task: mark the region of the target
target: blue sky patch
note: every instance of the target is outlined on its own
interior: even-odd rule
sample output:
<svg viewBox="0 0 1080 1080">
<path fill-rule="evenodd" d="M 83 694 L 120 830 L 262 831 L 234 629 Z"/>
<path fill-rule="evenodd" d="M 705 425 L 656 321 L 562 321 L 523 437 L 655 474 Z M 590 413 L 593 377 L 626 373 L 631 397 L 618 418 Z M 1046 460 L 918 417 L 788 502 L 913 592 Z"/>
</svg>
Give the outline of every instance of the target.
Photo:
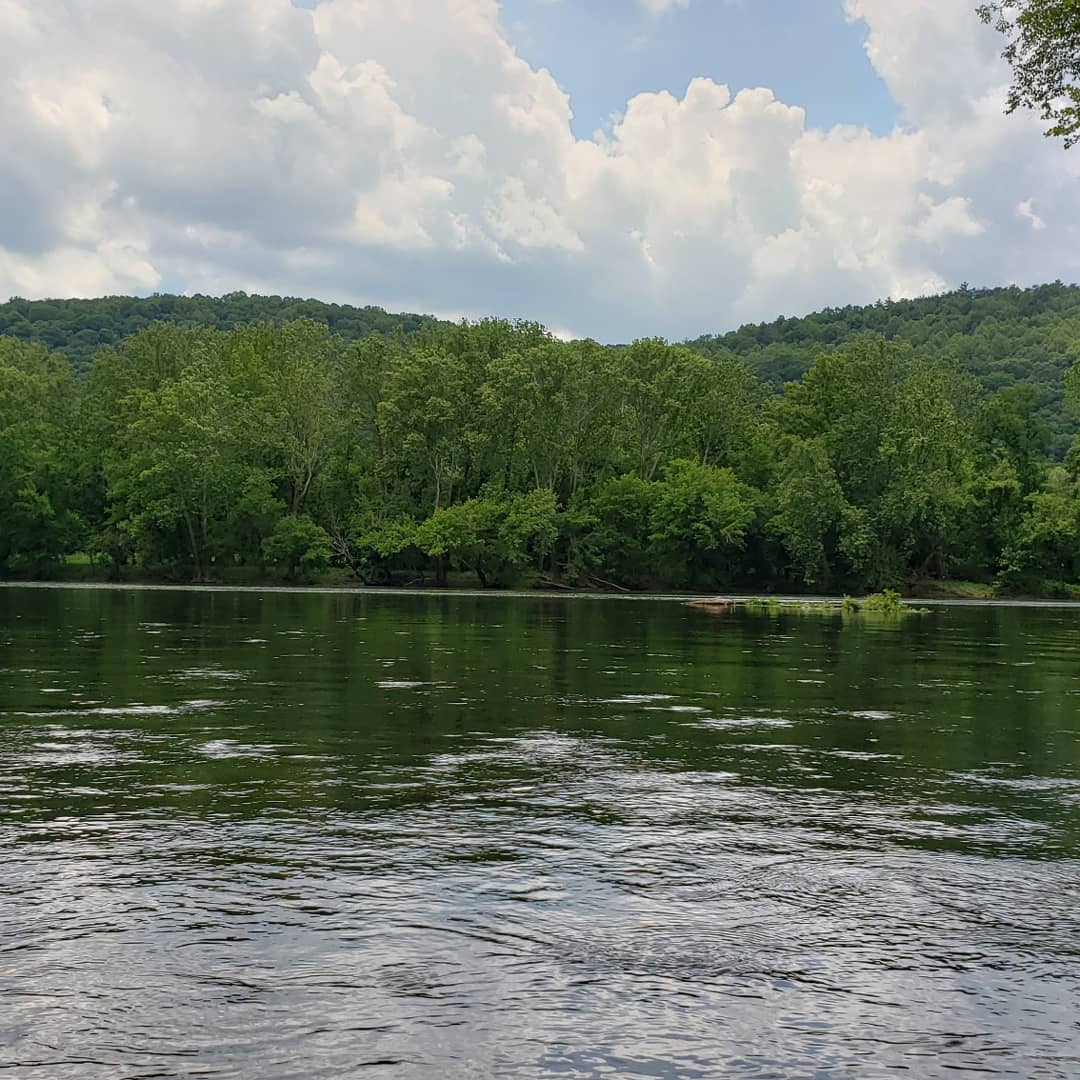
<svg viewBox="0 0 1080 1080">
<path fill-rule="evenodd" d="M 730 86 L 733 94 L 746 87 L 768 87 L 784 103 L 805 107 L 809 126 L 827 128 L 839 123 L 863 126 L 886 135 L 900 120 L 898 108 L 864 53 L 865 25 L 846 19 L 841 0 L 693 0 L 687 9 L 675 9 L 657 17 L 629 0 L 502 0 L 503 21 L 511 41 L 530 64 L 548 68 L 573 101 L 575 134 L 586 138 L 624 109 L 629 98 L 644 91 L 667 90 L 680 97 L 691 79 L 703 75 Z"/>
</svg>

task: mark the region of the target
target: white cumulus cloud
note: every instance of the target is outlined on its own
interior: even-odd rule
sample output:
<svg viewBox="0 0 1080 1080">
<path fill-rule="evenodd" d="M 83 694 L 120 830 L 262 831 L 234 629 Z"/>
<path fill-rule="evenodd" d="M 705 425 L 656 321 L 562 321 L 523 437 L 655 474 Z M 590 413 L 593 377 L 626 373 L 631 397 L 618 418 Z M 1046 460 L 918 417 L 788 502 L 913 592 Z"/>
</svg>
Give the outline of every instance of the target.
<svg viewBox="0 0 1080 1080">
<path fill-rule="evenodd" d="M 686 10 L 689 6 L 689 0 L 640 0 L 642 6 L 653 15 L 660 15 L 676 9 L 681 9 Z"/>
<path fill-rule="evenodd" d="M 903 111 L 904 125 L 884 137 L 855 127 L 808 129 L 803 110 L 762 88 L 738 92 L 699 77 L 680 95 L 647 92 L 632 98 L 606 134 L 580 140 L 571 130 L 572 103 L 553 73 L 531 67 L 514 49 L 494 0 L 326 0 L 310 11 L 283 0 L 0 0 L 0 208 L 0 295 L 79 295 L 152 290 L 289 292 L 409 310 L 520 315 L 610 340 L 653 332 L 679 337 L 824 305 L 927 292 L 966 280 L 985 283 L 1076 277 L 1079 157 L 1042 138 L 1036 118 L 1001 115 L 1008 73 L 996 55 L 999 44 L 963 0 L 846 0 L 847 15 L 867 24 L 867 54 Z"/>
</svg>

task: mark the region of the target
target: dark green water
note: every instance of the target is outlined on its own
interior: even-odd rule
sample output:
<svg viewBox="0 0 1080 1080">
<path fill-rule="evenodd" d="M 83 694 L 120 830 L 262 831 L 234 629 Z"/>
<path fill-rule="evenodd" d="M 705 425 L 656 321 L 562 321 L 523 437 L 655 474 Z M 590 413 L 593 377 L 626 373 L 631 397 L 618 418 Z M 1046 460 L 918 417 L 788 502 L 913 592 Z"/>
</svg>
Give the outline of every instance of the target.
<svg viewBox="0 0 1080 1080">
<path fill-rule="evenodd" d="M 936 1078 L 965 1073 L 1056 1079 L 1080 1075 L 1080 610 L 952 608 L 892 628 L 811 617 L 712 617 L 671 602 L 567 598 L 19 589 L 0 589 L 0 1076 L 43 1078 L 607 1077 Z"/>
</svg>

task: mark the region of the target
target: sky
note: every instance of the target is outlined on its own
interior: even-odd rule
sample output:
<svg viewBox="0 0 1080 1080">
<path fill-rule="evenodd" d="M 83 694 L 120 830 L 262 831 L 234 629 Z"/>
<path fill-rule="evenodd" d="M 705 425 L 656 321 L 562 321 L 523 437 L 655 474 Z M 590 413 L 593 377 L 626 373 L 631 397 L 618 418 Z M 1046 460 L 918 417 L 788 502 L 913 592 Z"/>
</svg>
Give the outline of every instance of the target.
<svg viewBox="0 0 1080 1080">
<path fill-rule="evenodd" d="M 571 127 L 579 138 L 589 138 L 599 129 L 610 130 L 611 118 L 625 111 L 627 102 L 639 93 L 665 90 L 681 96 L 692 77 L 704 76 L 737 90 L 767 85 L 779 99 L 805 107 L 809 124 L 820 127 L 841 123 L 865 125 L 881 135 L 889 133 L 901 116 L 885 84 L 877 78 L 864 49 L 866 26 L 845 16 L 843 4 L 819 0 L 699 0 L 676 17 L 658 18 L 647 4 L 615 0 L 505 0 L 502 7 L 503 24 L 519 53 L 535 67 L 547 67 L 570 96 L 574 117 Z"/>
<path fill-rule="evenodd" d="M 980 23 L 967 0 L 390 0 L 0 0 L 0 298 L 242 290 L 304 296 L 454 317 L 508 316 L 540 320 L 559 333 L 616 342 L 653 334 L 679 339 L 831 306 L 931 293 L 959 286 L 1077 280 L 1080 154 L 1043 137 L 1037 116 L 1002 113 L 1009 75 L 998 36 Z"/>
</svg>

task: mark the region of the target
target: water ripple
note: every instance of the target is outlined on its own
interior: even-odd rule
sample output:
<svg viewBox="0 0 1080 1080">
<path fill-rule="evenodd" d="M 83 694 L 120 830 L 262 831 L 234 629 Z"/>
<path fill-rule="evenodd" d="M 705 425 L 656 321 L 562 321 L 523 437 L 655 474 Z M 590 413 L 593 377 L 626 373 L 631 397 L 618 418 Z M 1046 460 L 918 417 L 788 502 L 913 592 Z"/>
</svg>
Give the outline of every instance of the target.
<svg viewBox="0 0 1080 1080">
<path fill-rule="evenodd" d="M 960 1073 L 1062 1080 L 1080 1075 L 1080 726 L 1072 696 L 1080 631 L 1058 612 L 983 611 L 881 635 L 825 622 L 739 618 L 705 626 L 676 604 L 430 598 L 54 591 L 52 616 L 21 599 L 0 673 L 0 1075 L 46 1080 L 137 1078 L 550 1077 L 944 1078 Z M 279 656 L 252 644 L 294 639 L 307 652 Z"/>
</svg>

